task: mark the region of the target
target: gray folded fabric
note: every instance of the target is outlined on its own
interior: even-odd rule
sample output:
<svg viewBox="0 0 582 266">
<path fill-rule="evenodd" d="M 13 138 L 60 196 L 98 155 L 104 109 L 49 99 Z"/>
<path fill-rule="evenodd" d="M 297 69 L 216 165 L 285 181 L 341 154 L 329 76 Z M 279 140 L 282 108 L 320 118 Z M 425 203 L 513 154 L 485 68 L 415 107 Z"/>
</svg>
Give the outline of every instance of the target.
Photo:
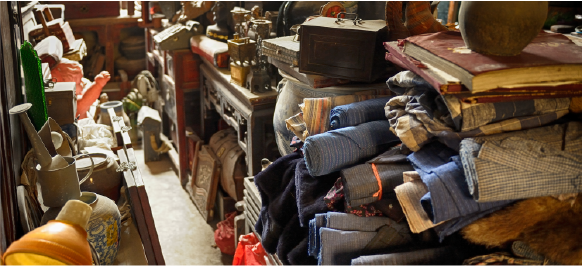
<svg viewBox="0 0 582 266">
<path fill-rule="evenodd" d="M 381 98 L 362 101 L 339 106 L 333 108 L 330 113 L 330 129 L 337 129 L 351 126 L 355 126 L 367 122 L 379 120 L 386 120 L 384 109 L 385 105 L 391 97 L 384 97 L 386 98 Z"/>
<path fill-rule="evenodd" d="M 400 246 L 412 242 L 412 238 L 409 230 L 406 224 L 399 224 L 388 218 L 382 217 L 362 217 L 351 214 L 335 212 L 329 212 L 325 214 L 318 214 L 310 222 L 309 235 L 309 247 L 308 252 L 310 256 L 317 257 L 322 264 L 348 264 L 351 259 L 357 256 L 367 247 L 370 249 L 386 248 Z M 376 240 L 371 246 L 369 242 L 379 235 L 383 236 L 381 241 Z M 341 243 L 345 241 L 350 244 L 346 246 Z M 335 240 L 340 243 L 333 243 Z"/>
<path fill-rule="evenodd" d="M 425 249 L 415 251 L 376 255 L 362 256 L 351 260 L 351 265 L 421 265 L 425 264 L 442 265 L 450 265 L 459 264 L 463 260 L 462 256 L 458 253 L 456 248 L 451 246 L 437 248 Z"/>
<path fill-rule="evenodd" d="M 486 137 L 470 138 L 462 141 L 460 155 L 469 189 L 474 199 L 480 202 L 521 199 L 561 194 L 582 192 L 582 122 L 571 122 L 566 124 L 556 125 L 516 132 L 495 135 Z"/>
<path fill-rule="evenodd" d="M 388 121 L 373 121 L 356 126 L 343 128 L 308 137 L 303 147 L 306 164 L 310 174 L 315 177 L 327 174 L 355 164 L 363 160 L 378 154 L 393 145 L 399 142 L 399 138 L 390 132 L 390 125 Z"/>
<path fill-rule="evenodd" d="M 318 265 L 349 265 L 352 259 L 358 257 L 367 244 L 373 239 L 377 232 L 345 231 L 327 228 L 320 228 L 321 248 L 318 260 Z"/>
<path fill-rule="evenodd" d="M 325 227 L 326 223 L 327 214 L 316 214 L 314 218 L 309 222 L 308 251 L 308 255 L 313 256 L 311 257 L 317 258 L 320 248 L 320 241 L 319 228 Z"/>
</svg>

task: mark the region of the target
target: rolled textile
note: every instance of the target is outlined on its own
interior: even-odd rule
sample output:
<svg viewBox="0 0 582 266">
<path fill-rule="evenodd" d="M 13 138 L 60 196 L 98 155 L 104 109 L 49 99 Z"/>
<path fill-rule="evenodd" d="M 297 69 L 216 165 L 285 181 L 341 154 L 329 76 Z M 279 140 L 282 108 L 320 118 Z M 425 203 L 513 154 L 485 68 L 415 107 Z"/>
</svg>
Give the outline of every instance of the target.
<svg viewBox="0 0 582 266">
<path fill-rule="evenodd" d="M 408 158 L 413 167 L 420 175 L 429 192 L 421 198 L 421 204 L 433 223 L 437 223 L 464 216 L 489 210 L 493 208 L 505 206 L 514 201 L 500 201 L 484 203 L 478 203 L 472 197 L 467 186 L 463 169 L 458 155 L 453 150 L 448 148 L 443 144 L 436 142 L 424 146 L 422 149 L 409 155 Z"/>
<path fill-rule="evenodd" d="M 456 247 L 450 246 L 446 246 L 437 248 L 423 249 L 414 251 L 375 255 L 361 256 L 352 260 L 350 265 L 426 265 L 451 265 L 460 264 L 463 260 L 463 256 L 458 252 Z"/>
<path fill-rule="evenodd" d="M 307 132 L 301 134 L 305 137 L 312 136 L 326 132 L 329 130 L 330 120 L 329 122 L 331 109 L 337 106 L 344 105 L 352 103 L 387 96 L 367 95 L 343 95 L 343 96 L 316 98 L 305 98 L 300 106 L 303 114 L 303 119 L 305 122 Z"/>
<path fill-rule="evenodd" d="M 414 170 L 412 166 L 406 161 L 406 157 L 399 153 L 399 150 L 391 150 L 371 160 L 376 163 L 365 163 L 339 171 L 344 185 L 345 198 L 348 205 L 355 206 L 371 203 L 376 201 L 384 197 L 394 195 L 394 188 L 403 183 L 403 172 Z M 397 158 L 401 161 L 396 160 L 391 163 L 381 163 L 383 159 L 388 161 L 391 158 Z"/>
<path fill-rule="evenodd" d="M 300 152 L 294 152 L 276 160 L 264 170 L 255 175 L 254 181 L 261 196 L 261 208 L 258 220 L 255 226 L 256 232 L 261 235 L 261 242 L 265 250 L 269 253 L 276 253 L 279 239 L 284 229 L 297 214 L 297 205 L 294 197 L 295 191 L 295 171 L 297 163 L 302 159 Z"/>
<path fill-rule="evenodd" d="M 332 109 L 330 113 L 330 130 L 351 126 L 355 126 L 367 122 L 386 119 L 384 112 L 384 108 L 390 97 L 373 99 L 337 106 Z"/>
<path fill-rule="evenodd" d="M 501 134 L 492 136 L 466 139 L 461 142 L 461 150 L 460 155 L 469 189 L 474 199 L 480 202 L 521 199 L 561 194 L 582 192 L 582 169 L 582 122 L 570 122 L 569 123 L 538 128 L 524 131 Z"/>
<path fill-rule="evenodd" d="M 296 198 L 299 219 L 301 227 L 307 227 L 309 220 L 313 219 L 317 213 L 326 213 L 329 209 L 324 199 L 328 192 L 330 187 L 332 187 L 339 176 L 338 172 L 331 173 L 327 175 L 315 178 L 310 175 L 304 160 L 302 159 L 297 164 L 295 174 Z"/>
<path fill-rule="evenodd" d="M 308 170 L 312 176 L 319 176 L 327 174 L 355 164 L 364 159 L 367 159 L 387 149 L 399 141 L 398 137 L 390 132 L 390 125 L 388 121 L 373 121 L 353 127 L 347 127 L 308 137 L 305 142 L 304 147 L 304 155 Z"/>
</svg>

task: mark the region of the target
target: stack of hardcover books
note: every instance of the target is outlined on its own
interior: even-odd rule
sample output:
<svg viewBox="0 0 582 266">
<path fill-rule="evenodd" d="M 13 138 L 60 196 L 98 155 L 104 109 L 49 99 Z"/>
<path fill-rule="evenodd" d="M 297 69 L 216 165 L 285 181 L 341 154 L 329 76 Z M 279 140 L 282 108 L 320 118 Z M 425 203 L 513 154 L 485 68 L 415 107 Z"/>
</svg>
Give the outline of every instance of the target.
<svg viewBox="0 0 582 266">
<path fill-rule="evenodd" d="M 397 42 L 387 42 L 383 44 L 387 50 L 386 59 L 421 76 L 443 95 L 449 94 L 458 97 L 462 102 L 475 103 L 500 102 L 547 98 L 561 98 L 582 96 L 582 48 L 562 34 L 541 32 L 518 56 L 495 56 L 480 54 L 466 48 L 460 33 L 453 31 L 413 36 Z"/>
</svg>

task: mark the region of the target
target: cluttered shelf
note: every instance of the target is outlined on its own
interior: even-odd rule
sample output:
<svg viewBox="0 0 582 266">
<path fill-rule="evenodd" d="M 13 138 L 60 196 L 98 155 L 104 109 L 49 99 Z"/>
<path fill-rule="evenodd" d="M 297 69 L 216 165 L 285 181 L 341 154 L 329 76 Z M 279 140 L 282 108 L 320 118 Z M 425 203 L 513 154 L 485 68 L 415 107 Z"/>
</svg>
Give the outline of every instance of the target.
<svg viewBox="0 0 582 266">
<path fill-rule="evenodd" d="M 115 97 L 129 94 L 115 106 L 129 115 L 112 114 L 105 97 L 97 114 L 111 117 L 114 139 L 126 145 L 111 148 L 119 155 L 127 193 L 148 263 L 164 263 L 139 169 L 135 169 L 132 140 L 141 138 L 146 162 L 157 160 L 166 151 L 175 166 L 182 186 L 206 222 L 222 218 L 214 238 L 223 253 L 244 252 L 235 256 L 234 264 L 301 264 L 337 265 L 389 264 L 580 263 L 580 248 L 570 236 L 580 233 L 580 168 L 582 93 L 582 49 L 578 29 L 571 25 L 557 25 L 556 18 L 565 10 L 582 13 L 582 9 L 553 8 L 551 3 L 489 2 L 287 2 L 271 6 L 266 2 L 199 2 L 172 3 L 143 2 L 152 13 L 140 16 L 115 16 L 122 25 L 145 27 L 144 71 L 132 81 L 121 71 L 122 82 L 101 74 L 92 85 Z M 106 21 L 99 34 L 112 34 L 104 44 L 109 55 L 114 49 L 116 23 L 103 18 L 69 20 L 71 27 L 97 30 L 95 21 Z M 61 102 L 57 101 L 65 82 L 45 90 L 50 116 Z M 55 64 L 45 57 L 44 74 L 56 66 L 77 65 L 66 61 Z M 36 47 L 44 55 L 53 37 Z M 75 84 L 68 84 L 67 98 L 74 97 Z M 582 24 L 582 15 L 568 22 Z M 532 20 L 529 27 L 515 21 Z M 67 132 L 70 120 L 62 125 Z"/>
</svg>

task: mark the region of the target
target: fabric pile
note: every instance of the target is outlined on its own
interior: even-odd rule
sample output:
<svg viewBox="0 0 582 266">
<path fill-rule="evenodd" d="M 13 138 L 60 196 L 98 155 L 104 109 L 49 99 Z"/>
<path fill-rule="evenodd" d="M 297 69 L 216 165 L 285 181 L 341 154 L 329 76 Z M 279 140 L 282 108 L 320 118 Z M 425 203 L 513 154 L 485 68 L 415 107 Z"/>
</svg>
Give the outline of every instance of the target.
<svg viewBox="0 0 582 266">
<path fill-rule="evenodd" d="M 261 214 L 255 228 L 261 236 L 261 242 L 267 253 L 276 253 L 283 263 L 328 265 L 337 264 L 370 265 L 439 264 L 475 264 L 582 263 L 582 245 L 568 236 L 582 232 L 578 225 L 582 222 L 582 197 L 578 197 L 582 187 L 582 122 L 573 121 L 572 111 L 582 112 L 578 98 L 558 98 L 489 103 L 465 103 L 454 97 L 444 96 L 419 76 L 409 71 L 403 71 L 388 79 L 387 86 L 395 96 L 352 95 L 329 98 L 306 98 L 301 105 L 302 112 L 286 120 L 288 129 L 296 135 L 291 145 L 296 152 L 280 158 L 256 176 L 255 181 L 262 198 Z M 485 248 L 496 247 L 495 253 Z M 556 233 L 559 238 L 549 236 Z"/>
</svg>

